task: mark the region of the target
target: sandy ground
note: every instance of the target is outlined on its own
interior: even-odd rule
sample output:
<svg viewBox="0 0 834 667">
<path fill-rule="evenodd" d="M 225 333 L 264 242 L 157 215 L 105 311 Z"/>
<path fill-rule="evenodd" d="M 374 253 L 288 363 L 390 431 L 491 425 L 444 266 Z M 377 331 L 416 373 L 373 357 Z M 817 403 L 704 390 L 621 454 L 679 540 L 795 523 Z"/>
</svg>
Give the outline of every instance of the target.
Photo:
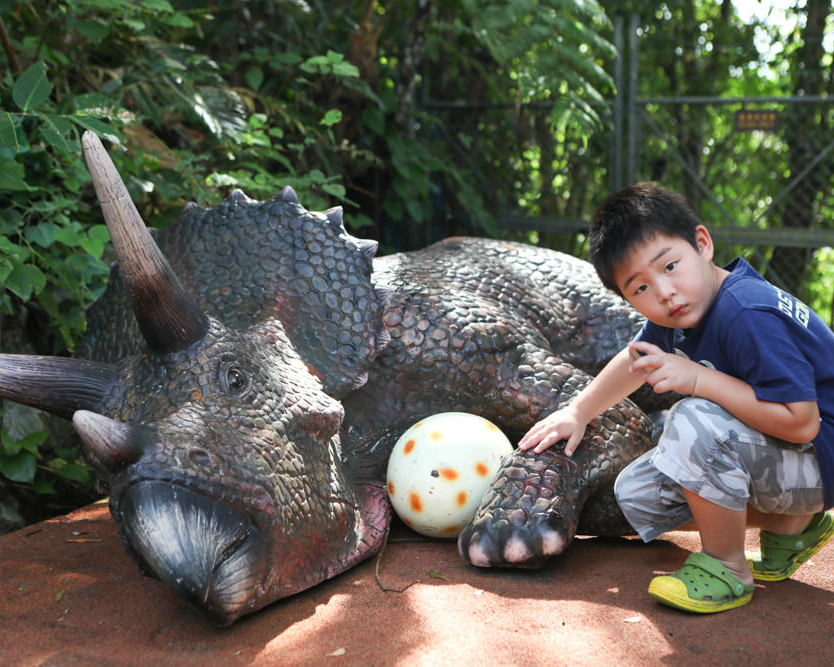
<svg viewBox="0 0 834 667">
<path fill-rule="evenodd" d="M 734 611 L 704 616 L 682 613 L 659 605 L 644 592 L 652 575 L 674 571 L 698 544 L 696 533 L 674 532 L 647 546 L 633 539 L 578 538 L 565 554 L 536 571 L 474 569 L 459 558 L 454 542 L 426 540 L 399 525 L 383 554 L 319 586 L 275 604 L 226 628 L 219 628 L 155 580 L 142 575 L 122 547 L 105 504 L 99 503 L 73 513 L 0 537 L 0 665 L 605 665 L 831 665 L 834 623 L 834 546 L 829 545 L 787 581 L 758 586 L 752 603 Z M 750 549 L 755 547 L 755 532 L 749 532 Z"/>
</svg>

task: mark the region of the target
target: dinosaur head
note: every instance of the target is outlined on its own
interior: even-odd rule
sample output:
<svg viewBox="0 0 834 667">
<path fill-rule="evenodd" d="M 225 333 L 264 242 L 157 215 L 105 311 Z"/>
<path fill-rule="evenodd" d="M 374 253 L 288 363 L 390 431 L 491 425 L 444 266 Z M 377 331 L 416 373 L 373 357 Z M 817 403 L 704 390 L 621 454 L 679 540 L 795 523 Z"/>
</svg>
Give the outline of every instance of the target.
<svg viewBox="0 0 834 667">
<path fill-rule="evenodd" d="M 86 455 L 110 491 L 110 507 L 125 545 L 140 565 L 224 624 L 337 574 L 378 550 L 388 511 L 383 494 L 370 491 L 345 464 L 338 433 L 345 412 L 337 397 L 362 383 L 373 356 L 388 340 L 380 317 L 388 290 L 372 286 L 370 258 L 376 245 L 346 238 L 340 209 L 313 215 L 300 207 L 291 188 L 270 202 L 253 202 L 240 193 L 233 194 L 213 217 L 195 205 L 187 208 L 180 222 L 188 238 L 167 254 L 141 220 L 118 173 L 96 135 L 86 133 L 82 143 L 118 260 L 119 289 L 136 321 L 124 336 L 100 321 L 87 351 L 95 360 L 0 355 L 0 395 L 73 419 Z M 261 221 L 260 237 L 287 234 L 285 245 L 259 254 L 265 239 L 257 238 L 232 262 L 228 256 L 238 236 L 251 237 Z M 98 307 L 99 320 L 117 320 L 112 309 Z M 349 254 L 335 257 L 336 242 L 349 248 Z M 106 348 L 120 350 L 117 354 L 97 354 Z M 124 345 L 134 336 L 137 346 Z"/>
<path fill-rule="evenodd" d="M 83 441 L 86 455 L 109 486 L 111 510 L 125 545 L 142 567 L 224 623 L 315 584 L 353 563 L 364 552 L 365 519 L 379 509 L 366 505 L 362 494 L 343 473 L 338 432 L 343 416 L 341 403 L 327 395 L 285 338 L 269 332 L 234 333 L 212 320 L 205 336 L 186 350 L 162 355 L 150 352 L 120 362 L 117 389 L 104 399 L 98 411 L 77 410 L 72 420 Z"/>
</svg>

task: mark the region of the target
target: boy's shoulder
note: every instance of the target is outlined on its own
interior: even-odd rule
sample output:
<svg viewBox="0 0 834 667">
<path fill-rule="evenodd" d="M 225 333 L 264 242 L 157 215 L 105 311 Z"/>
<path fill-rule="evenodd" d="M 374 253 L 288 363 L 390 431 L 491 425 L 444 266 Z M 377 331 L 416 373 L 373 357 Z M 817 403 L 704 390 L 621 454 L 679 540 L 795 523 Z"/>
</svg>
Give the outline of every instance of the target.
<svg viewBox="0 0 834 667">
<path fill-rule="evenodd" d="M 722 284 L 719 297 L 731 296 L 739 309 L 757 309 L 774 307 L 778 309 L 780 299 L 783 295 L 792 298 L 789 294 L 781 290 L 769 282 L 742 258 L 738 257 L 724 267 L 729 273 Z"/>
<path fill-rule="evenodd" d="M 723 317 L 729 316 L 737 323 L 744 321 L 752 311 L 774 315 L 784 321 L 792 321 L 807 330 L 811 324 L 814 331 L 818 329 L 830 335 L 830 331 L 812 310 L 796 297 L 769 282 L 742 258 L 737 258 L 725 267 L 730 273 L 725 279 L 716 302 L 716 313 Z"/>
</svg>

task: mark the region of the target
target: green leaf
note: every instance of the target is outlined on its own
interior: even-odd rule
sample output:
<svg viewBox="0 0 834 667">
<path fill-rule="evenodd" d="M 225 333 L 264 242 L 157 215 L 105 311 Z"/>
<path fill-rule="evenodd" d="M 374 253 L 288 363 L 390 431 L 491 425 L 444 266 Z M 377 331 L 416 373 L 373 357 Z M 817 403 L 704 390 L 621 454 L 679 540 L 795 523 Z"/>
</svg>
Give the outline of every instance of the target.
<svg viewBox="0 0 834 667">
<path fill-rule="evenodd" d="M 94 20 L 90 20 L 88 21 L 79 21 L 76 26 L 76 30 L 84 37 L 89 40 L 95 42 L 99 42 L 109 35 L 110 29 L 108 25 L 102 21 Z"/>
<path fill-rule="evenodd" d="M 22 111 L 26 112 L 41 106 L 49 97 L 53 88 L 52 83 L 48 81 L 46 75 L 47 67 L 43 61 L 38 61 L 26 69 L 15 82 L 12 92 L 14 101 Z"/>
<path fill-rule="evenodd" d="M 97 259 L 98 259 L 102 256 L 104 248 L 104 242 L 93 238 L 86 238 L 82 236 L 80 239 L 80 245 L 86 252 Z"/>
<path fill-rule="evenodd" d="M 74 115 L 67 117 L 74 123 L 86 129 L 92 130 L 107 140 L 120 146 L 125 145 L 124 137 L 116 130 L 107 124 L 94 118 L 83 116 Z"/>
<path fill-rule="evenodd" d="M 259 90 L 265 78 L 263 70 L 258 66 L 253 66 L 246 71 L 245 76 L 246 81 L 250 88 L 255 91 Z"/>
<path fill-rule="evenodd" d="M 41 222 L 34 226 L 27 227 L 24 234 L 27 240 L 37 244 L 44 248 L 50 247 L 55 239 L 59 228 L 51 222 Z"/>
<path fill-rule="evenodd" d="M 65 465 L 57 466 L 54 469 L 55 473 L 64 478 L 79 482 L 87 482 L 90 478 L 90 473 L 87 467 L 78 463 L 66 463 Z"/>
<path fill-rule="evenodd" d="M 54 485 L 51 481 L 45 480 L 33 480 L 32 487 L 35 492 L 40 495 L 56 494 L 57 492 Z"/>
<path fill-rule="evenodd" d="M 34 189 L 28 185 L 24 179 L 24 169 L 23 165 L 4 157 L 0 156 L 0 191 L 30 191 Z"/>
<path fill-rule="evenodd" d="M 337 109 L 329 109 L 320 121 L 320 125 L 330 126 L 334 125 L 340 122 L 342 118 L 342 114 L 341 110 Z"/>
<path fill-rule="evenodd" d="M 173 27 L 189 29 L 194 27 L 194 22 L 185 14 L 177 12 L 172 14 L 163 14 L 160 18 L 163 23 Z"/>
<path fill-rule="evenodd" d="M 0 258 L 0 284 L 3 284 L 14 269 L 14 264 L 6 258 Z M 6 297 L 7 296 L 4 292 L 3 296 Z"/>
<path fill-rule="evenodd" d="M 23 301 L 28 301 L 31 296 L 33 291 L 37 294 L 45 287 L 47 281 L 46 277 L 37 266 L 29 264 L 18 264 L 13 270 L 5 281 L 4 286 L 15 294 Z"/>
<path fill-rule="evenodd" d="M 76 112 L 82 112 L 82 111 L 96 115 L 105 115 L 114 105 L 114 100 L 105 95 L 98 93 L 88 93 L 79 95 L 73 97 L 73 102 Z"/>
<path fill-rule="evenodd" d="M 143 7 L 152 11 L 172 12 L 174 11 L 172 6 L 168 0 L 143 0 L 142 3 Z"/>
<path fill-rule="evenodd" d="M 45 442 L 48 434 L 44 431 L 37 431 L 30 433 L 15 443 L 18 447 L 18 451 L 22 450 L 27 451 L 37 456 L 38 454 L 38 447 Z"/>
<path fill-rule="evenodd" d="M 36 114 L 41 119 L 42 123 L 39 129 L 45 140 L 56 150 L 64 154 L 70 154 L 70 149 L 62 133 L 59 129 L 56 122 L 57 118 L 44 114 Z"/>
<path fill-rule="evenodd" d="M 25 451 L 20 451 L 16 455 L 8 457 L 4 456 L 0 458 L 0 472 L 7 478 L 13 481 L 24 483 L 31 482 L 34 478 L 37 458 L 29 452 Z"/>
<path fill-rule="evenodd" d="M 20 145 L 17 134 L 13 117 L 11 113 L 4 111 L 0 111 L 0 146 L 8 147 L 16 153 L 20 152 Z"/>
<path fill-rule="evenodd" d="M 327 193 L 339 199 L 343 199 L 346 195 L 346 190 L 344 186 L 340 184 L 332 183 L 326 183 L 322 185 L 322 190 Z"/>
</svg>

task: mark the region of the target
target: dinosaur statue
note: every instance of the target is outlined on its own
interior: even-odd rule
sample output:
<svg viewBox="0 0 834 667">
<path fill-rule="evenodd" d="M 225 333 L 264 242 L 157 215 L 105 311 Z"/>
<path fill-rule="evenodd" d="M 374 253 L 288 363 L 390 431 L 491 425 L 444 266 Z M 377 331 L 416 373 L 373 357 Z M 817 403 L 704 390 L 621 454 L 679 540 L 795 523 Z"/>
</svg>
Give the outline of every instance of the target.
<svg viewBox="0 0 834 667">
<path fill-rule="evenodd" d="M 276 600 L 311 587 L 374 555 L 382 548 L 392 516 L 385 486 L 385 466 L 394 441 L 409 425 L 428 414 L 452 410 L 472 412 L 492 420 L 513 439 L 572 396 L 638 329 L 641 318 L 620 299 L 603 288 L 588 263 L 547 249 L 496 240 L 453 237 L 421 251 L 374 258 L 378 244 L 348 235 L 339 206 L 322 213 L 305 211 L 290 187 L 269 201 L 253 201 L 237 190 L 211 211 L 190 203 L 172 228 L 152 231 L 144 225 L 98 136 L 87 131 L 81 141 L 117 258 L 106 293 L 88 311 L 88 331 L 76 358 L 0 354 L 0 396 L 72 419 L 86 456 L 109 493 L 110 508 L 124 544 L 140 566 L 225 625 Z M 477 566 L 537 567 L 567 547 L 576 532 L 610 536 L 629 532 L 610 491 L 618 470 L 650 446 L 648 417 L 628 399 L 593 421 L 579 450 L 569 459 L 556 446 L 541 455 L 517 451 L 507 458 L 458 543 L 461 555 Z"/>
</svg>

